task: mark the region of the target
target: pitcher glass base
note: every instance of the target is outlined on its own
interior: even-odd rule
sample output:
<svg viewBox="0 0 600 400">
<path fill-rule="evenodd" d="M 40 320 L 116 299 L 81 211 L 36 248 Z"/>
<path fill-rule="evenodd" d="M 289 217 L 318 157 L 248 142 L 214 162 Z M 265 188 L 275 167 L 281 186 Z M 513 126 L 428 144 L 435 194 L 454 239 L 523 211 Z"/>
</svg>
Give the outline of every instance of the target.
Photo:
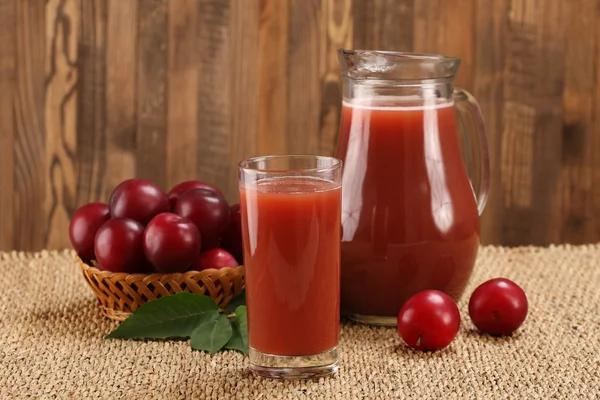
<svg viewBox="0 0 600 400">
<path fill-rule="evenodd" d="M 337 347 L 323 353 L 307 356 L 283 356 L 264 353 L 250 347 L 249 350 L 250 368 L 252 372 L 260 376 L 269 378 L 297 380 L 318 378 L 334 374 L 338 369 L 338 358 Z"/>
<path fill-rule="evenodd" d="M 344 314 L 347 318 L 355 322 L 369 325 L 382 326 L 397 326 L 397 317 L 383 316 L 374 316 L 355 314 Z"/>
</svg>

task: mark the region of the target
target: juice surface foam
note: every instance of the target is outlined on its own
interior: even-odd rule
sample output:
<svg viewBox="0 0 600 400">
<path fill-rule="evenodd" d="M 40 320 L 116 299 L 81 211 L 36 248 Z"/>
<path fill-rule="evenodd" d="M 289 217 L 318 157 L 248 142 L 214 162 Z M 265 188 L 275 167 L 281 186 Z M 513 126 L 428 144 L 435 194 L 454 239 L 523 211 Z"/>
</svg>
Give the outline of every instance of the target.
<svg viewBox="0 0 600 400">
<path fill-rule="evenodd" d="M 418 110 L 423 110 L 440 109 L 454 106 L 454 101 L 450 99 L 442 99 L 438 98 L 432 99 L 424 99 L 413 96 L 382 96 L 378 97 L 353 99 L 343 99 L 343 106 L 356 109 L 379 110 L 401 111 Z"/>
<path fill-rule="evenodd" d="M 257 191 L 261 193 L 270 194 L 301 194 L 321 192 L 337 189 L 340 185 L 328 180 L 312 177 L 307 177 L 283 176 L 285 177 L 264 178 L 250 184 L 245 188 L 248 190 Z"/>
</svg>

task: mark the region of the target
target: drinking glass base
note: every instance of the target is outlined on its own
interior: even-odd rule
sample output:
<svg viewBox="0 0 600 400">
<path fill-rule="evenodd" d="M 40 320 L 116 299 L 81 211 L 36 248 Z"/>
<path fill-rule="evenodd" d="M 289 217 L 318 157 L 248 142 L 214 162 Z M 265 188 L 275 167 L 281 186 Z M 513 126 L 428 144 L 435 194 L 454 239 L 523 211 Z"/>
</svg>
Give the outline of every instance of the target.
<svg viewBox="0 0 600 400">
<path fill-rule="evenodd" d="M 294 380 L 311 379 L 319 378 L 333 374 L 338 371 L 338 356 L 337 347 L 323 353 L 307 356 L 283 356 L 264 353 L 250 347 L 249 351 L 250 367 L 251 371 L 257 375 L 269 378 Z"/>
<path fill-rule="evenodd" d="M 359 323 L 378 326 L 397 326 L 397 317 L 381 316 L 374 316 L 355 314 L 346 314 L 345 316 L 351 320 Z"/>
</svg>

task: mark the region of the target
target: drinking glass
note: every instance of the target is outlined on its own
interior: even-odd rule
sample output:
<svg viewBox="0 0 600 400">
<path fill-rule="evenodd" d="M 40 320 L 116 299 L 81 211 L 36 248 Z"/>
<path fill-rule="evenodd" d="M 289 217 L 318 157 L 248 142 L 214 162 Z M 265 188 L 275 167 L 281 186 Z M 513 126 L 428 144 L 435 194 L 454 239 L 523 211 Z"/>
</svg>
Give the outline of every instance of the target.
<svg viewBox="0 0 600 400">
<path fill-rule="evenodd" d="M 259 375 L 273 378 L 302 379 L 319 377 L 335 373 L 338 368 L 337 346 L 339 337 L 340 287 L 341 191 L 341 161 L 331 157 L 308 155 L 275 155 L 248 159 L 239 163 L 239 184 L 245 271 L 251 371 Z"/>
</svg>

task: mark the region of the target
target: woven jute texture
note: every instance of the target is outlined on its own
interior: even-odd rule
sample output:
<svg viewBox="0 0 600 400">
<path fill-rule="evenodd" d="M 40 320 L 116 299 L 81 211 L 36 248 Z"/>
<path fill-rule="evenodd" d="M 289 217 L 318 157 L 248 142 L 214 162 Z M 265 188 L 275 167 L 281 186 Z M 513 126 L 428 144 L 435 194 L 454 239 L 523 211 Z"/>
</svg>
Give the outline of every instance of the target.
<svg viewBox="0 0 600 400">
<path fill-rule="evenodd" d="M 533 398 L 600 399 L 600 246 L 561 246 L 548 248 L 482 248 L 467 294 L 478 284 L 492 277 L 505 277 L 520 283 L 529 297 L 530 313 L 522 328 L 510 338 L 494 338 L 476 333 L 466 311 L 468 294 L 461 301 L 462 327 L 456 340 L 443 351 L 425 354 L 407 349 L 393 328 L 379 328 L 343 323 L 341 333 L 341 367 L 336 377 L 304 382 L 275 381 L 254 377 L 248 371 L 248 358 L 234 352 L 220 353 L 212 357 L 202 352 L 192 351 L 185 341 L 150 342 L 117 340 L 103 340 L 103 335 L 118 325 L 103 316 L 78 267 L 72 252 L 0 253 L 0 399 L 40 398 L 91 399 L 217 399 L 239 398 L 260 399 L 392 399 L 401 398 L 478 399 Z"/>
</svg>

